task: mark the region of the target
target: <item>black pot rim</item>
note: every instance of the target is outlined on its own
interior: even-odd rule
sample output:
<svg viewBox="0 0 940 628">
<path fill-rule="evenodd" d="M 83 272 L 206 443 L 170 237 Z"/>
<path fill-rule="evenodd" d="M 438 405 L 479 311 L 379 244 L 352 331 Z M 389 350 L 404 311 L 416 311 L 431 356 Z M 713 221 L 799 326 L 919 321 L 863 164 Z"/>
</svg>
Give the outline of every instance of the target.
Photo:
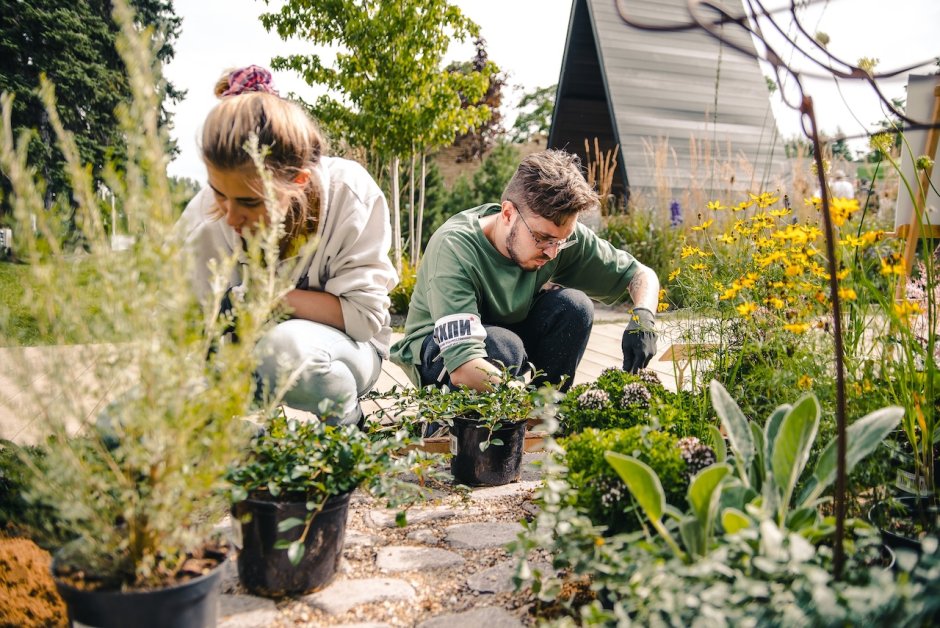
<svg viewBox="0 0 940 628">
<path fill-rule="evenodd" d="M 527 419 L 521 419 L 523 420 L 508 422 L 498 429 L 493 430 L 493 434 L 498 433 L 518 430 L 521 425 L 525 429 Z M 458 421 L 464 424 L 478 424 L 482 422 L 478 419 L 463 417 L 454 417 L 453 420 Z M 480 429 L 484 429 L 483 426 L 478 426 Z"/>
<path fill-rule="evenodd" d="M 110 596 L 121 597 L 151 594 L 157 592 L 168 592 L 194 586 L 198 586 L 205 581 L 218 576 L 230 558 L 230 553 L 226 547 L 226 551 L 217 565 L 206 573 L 169 586 L 143 589 L 85 589 L 73 586 L 58 576 L 55 570 L 59 559 L 55 555 L 50 565 L 50 570 L 56 586 L 66 591 L 82 595 Z"/>
<path fill-rule="evenodd" d="M 234 504 L 246 504 L 261 508 L 275 508 L 300 504 L 305 504 L 311 499 L 264 499 L 256 497 L 249 497 Z M 353 488 L 346 492 L 330 496 L 325 503 L 324 508 L 333 504 L 347 500 L 351 497 L 351 494 L 357 489 Z"/>
</svg>

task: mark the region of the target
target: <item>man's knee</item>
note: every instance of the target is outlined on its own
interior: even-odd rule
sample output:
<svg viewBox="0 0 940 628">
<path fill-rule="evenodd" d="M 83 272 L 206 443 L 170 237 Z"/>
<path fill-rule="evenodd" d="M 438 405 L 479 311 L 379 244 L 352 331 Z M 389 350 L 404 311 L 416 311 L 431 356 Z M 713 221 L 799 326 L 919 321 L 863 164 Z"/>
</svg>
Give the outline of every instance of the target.
<svg viewBox="0 0 940 628">
<path fill-rule="evenodd" d="M 487 359 L 496 365 L 512 369 L 517 373 L 525 372 L 528 360 L 523 341 L 516 333 L 501 327 L 486 326 L 487 336 L 485 340 Z"/>
<path fill-rule="evenodd" d="M 594 306 L 590 298 L 582 291 L 570 288 L 563 288 L 546 292 L 541 295 L 539 306 L 540 314 L 552 319 L 555 325 L 585 330 L 590 330 L 593 324 Z"/>
</svg>

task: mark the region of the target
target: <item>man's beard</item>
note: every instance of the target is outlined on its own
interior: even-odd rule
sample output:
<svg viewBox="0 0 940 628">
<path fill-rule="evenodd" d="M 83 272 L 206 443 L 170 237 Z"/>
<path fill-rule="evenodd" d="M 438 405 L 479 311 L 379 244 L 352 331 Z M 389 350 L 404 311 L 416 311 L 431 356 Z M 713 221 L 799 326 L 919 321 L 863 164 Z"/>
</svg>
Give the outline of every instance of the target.
<svg viewBox="0 0 940 628">
<path fill-rule="evenodd" d="M 526 272 L 537 272 L 540 268 L 536 266 L 531 268 L 525 266 L 525 264 L 520 259 L 516 252 L 515 247 L 517 240 L 517 228 L 519 223 L 518 221 L 513 224 L 510 233 L 507 237 L 506 244 L 507 251 L 511 260 L 521 269 Z M 533 264 L 535 262 L 529 262 Z"/>
</svg>

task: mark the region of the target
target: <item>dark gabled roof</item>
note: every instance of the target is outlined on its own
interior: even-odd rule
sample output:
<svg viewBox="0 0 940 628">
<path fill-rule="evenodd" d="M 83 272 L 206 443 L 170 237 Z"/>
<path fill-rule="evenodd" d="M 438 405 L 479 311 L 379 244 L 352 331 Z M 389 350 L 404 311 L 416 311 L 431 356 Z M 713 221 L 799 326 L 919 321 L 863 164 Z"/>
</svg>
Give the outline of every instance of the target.
<svg viewBox="0 0 940 628">
<path fill-rule="evenodd" d="M 756 60 L 721 44 L 701 31 L 653 32 L 632 28 L 622 21 L 616 10 L 615 0 L 574 0 L 549 140 L 549 148 L 564 148 L 585 158 L 584 139 L 598 138 L 602 151 L 620 145 L 619 175 L 614 188 L 662 195 L 665 188 L 677 199 L 694 187 L 709 194 L 732 189 L 756 190 L 763 182 L 752 180 L 771 168 L 769 147 L 776 131 L 766 83 Z M 652 23 L 688 22 L 688 0 L 621 0 L 621 4 L 635 20 Z M 728 26 L 725 31 L 735 42 L 753 51 L 751 37 L 738 27 Z M 741 11 L 740 0 L 728 0 L 725 4 Z"/>
</svg>

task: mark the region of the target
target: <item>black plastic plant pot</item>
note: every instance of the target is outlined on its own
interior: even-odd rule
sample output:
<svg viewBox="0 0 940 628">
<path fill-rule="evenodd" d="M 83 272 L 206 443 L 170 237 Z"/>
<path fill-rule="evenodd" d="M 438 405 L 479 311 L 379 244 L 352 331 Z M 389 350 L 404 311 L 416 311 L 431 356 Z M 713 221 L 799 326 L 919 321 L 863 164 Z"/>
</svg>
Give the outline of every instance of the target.
<svg viewBox="0 0 940 628">
<path fill-rule="evenodd" d="M 940 506 L 934 497 L 910 497 L 895 498 L 896 507 L 890 502 L 882 502 L 874 505 L 869 512 L 869 520 L 880 529 L 883 543 L 893 549 L 910 549 L 918 552 L 922 551 L 922 538 L 927 535 L 936 535 L 940 528 Z"/>
<path fill-rule="evenodd" d="M 152 590 L 130 591 L 101 590 L 93 591 L 76 588 L 58 579 L 53 571 L 57 589 L 66 604 L 70 625 L 92 626 L 99 628 L 122 628 L 130 626 L 137 628 L 163 628 L 169 626 L 176 628 L 207 628 L 216 626 L 219 603 L 219 585 L 224 560 L 209 573 L 170 587 Z"/>
<path fill-rule="evenodd" d="M 455 418 L 451 430 L 451 471 L 456 481 L 469 486 L 497 486 L 516 481 L 520 478 L 525 439 L 526 421 L 514 423 L 493 431 L 491 440 L 500 440 L 502 445 L 491 443 L 482 452 L 480 446 L 490 438 L 489 430 L 474 419 Z"/>
<path fill-rule="evenodd" d="M 237 560 L 239 578 L 244 587 L 252 593 L 274 598 L 311 592 L 323 588 L 331 582 L 337 573 L 342 556 L 351 491 L 329 499 L 313 519 L 304 542 L 305 548 L 301 561 L 296 565 L 291 564 L 287 549 L 276 549 L 275 544 L 280 540 L 291 542 L 300 538 L 304 529 L 303 525 L 279 533 L 277 524 L 291 517 L 306 520 L 307 512 L 305 502 L 279 502 L 256 499 L 249 499 L 233 505 L 233 514 L 241 522 L 242 544 Z"/>
</svg>

